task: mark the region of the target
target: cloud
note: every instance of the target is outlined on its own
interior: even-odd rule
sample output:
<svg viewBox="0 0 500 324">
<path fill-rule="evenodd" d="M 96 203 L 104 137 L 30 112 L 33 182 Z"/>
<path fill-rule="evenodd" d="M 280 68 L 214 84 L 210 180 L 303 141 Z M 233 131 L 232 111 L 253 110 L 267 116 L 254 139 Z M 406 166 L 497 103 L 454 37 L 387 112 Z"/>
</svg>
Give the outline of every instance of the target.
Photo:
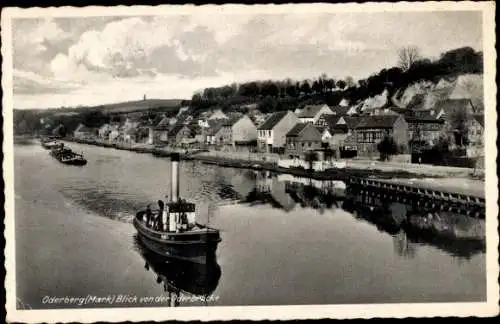
<svg viewBox="0 0 500 324">
<path fill-rule="evenodd" d="M 94 84 L 114 84 L 117 88 L 124 84 L 165 89 L 163 97 L 173 88 L 168 82 L 175 83 L 176 93 L 188 93 L 195 85 L 201 87 L 216 86 L 218 82 L 238 82 L 256 78 L 282 79 L 288 77 L 299 79 L 314 77 L 324 73 L 335 78 L 349 76 L 364 78 L 381 69 L 394 66 L 397 61 L 397 48 L 410 44 L 417 44 L 425 57 L 436 56 L 445 51 L 462 46 L 471 46 L 479 51 L 482 46 L 480 13 L 462 12 L 303 13 L 283 14 L 231 14 L 215 8 L 213 14 L 173 15 L 134 17 L 82 17 L 43 19 L 16 19 L 13 26 L 14 66 L 16 70 L 34 73 L 39 79 L 16 76 L 15 93 L 35 93 L 51 91 L 53 85 L 77 80 L 76 87 L 86 91 L 98 91 Z M 62 90 L 53 90 L 59 94 L 69 90 L 61 84 Z M 184 90 L 177 89 L 180 84 Z"/>
<path fill-rule="evenodd" d="M 58 47 L 68 41 L 70 34 L 61 29 L 52 19 L 15 19 L 13 22 L 13 36 L 12 34 L 14 56 L 13 54 L 13 67 L 20 70 L 31 71 L 44 74 L 51 73 L 47 69 L 47 64 L 64 47 Z"/>
<path fill-rule="evenodd" d="M 67 93 L 77 89 L 81 86 L 80 84 L 57 80 L 45 78 L 32 72 L 23 71 L 19 70 L 13 70 L 13 79 L 14 93 L 19 94 L 29 94 L 52 93 Z"/>
<path fill-rule="evenodd" d="M 205 47 L 212 44 L 204 45 L 202 40 L 214 41 L 211 33 L 201 27 L 197 27 L 184 33 L 179 24 L 184 20 L 180 17 L 168 18 L 155 18 L 150 20 L 134 17 L 111 22 L 105 25 L 102 30 L 91 30 L 82 34 L 76 43 L 69 47 L 67 54 L 61 54 L 54 58 L 51 63 L 53 75 L 62 77 L 69 74 L 75 77 L 82 76 L 81 72 L 75 75 L 72 71 L 80 71 L 84 69 L 98 73 L 104 73 L 116 78 L 125 78 L 141 76 L 152 76 L 157 73 L 190 76 L 197 76 L 203 71 L 209 74 L 215 74 L 214 69 L 204 69 L 198 61 L 202 56 Z M 63 61 L 65 68 L 60 68 Z M 200 38 L 202 42 L 197 42 Z"/>
</svg>

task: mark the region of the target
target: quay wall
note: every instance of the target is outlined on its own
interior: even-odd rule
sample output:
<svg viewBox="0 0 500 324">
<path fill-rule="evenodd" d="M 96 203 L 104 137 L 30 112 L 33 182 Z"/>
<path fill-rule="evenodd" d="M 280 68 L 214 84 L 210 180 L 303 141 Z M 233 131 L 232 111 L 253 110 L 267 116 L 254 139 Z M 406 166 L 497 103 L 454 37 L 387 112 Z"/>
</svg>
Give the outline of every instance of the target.
<svg viewBox="0 0 500 324">
<path fill-rule="evenodd" d="M 198 160 L 223 167 L 233 167 L 266 170 L 278 173 L 290 174 L 301 177 L 307 177 L 318 180 L 338 180 L 347 181 L 352 177 L 368 178 L 373 177 L 381 179 L 404 178 L 441 178 L 452 179 L 457 181 L 449 181 L 444 185 L 435 186 L 433 182 L 426 183 L 425 187 L 430 190 L 443 191 L 464 195 L 470 195 L 469 191 L 460 186 L 461 179 L 466 179 L 484 185 L 484 181 L 478 180 L 470 180 L 471 177 L 484 177 L 484 171 L 464 168 L 401 163 L 391 161 L 387 162 L 355 160 L 339 160 L 343 165 L 345 161 L 345 168 L 339 169 L 334 168 L 321 171 L 312 171 L 301 168 L 285 168 L 278 166 L 279 156 L 275 154 L 236 152 L 201 151 L 201 152 L 160 148 L 146 144 L 133 144 L 111 143 L 107 141 L 88 139 L 82 139 L 66 138 L 67 141 L 132 151 L 140 153 L 150 153 L 160 156 L 167 156 L 173 152 L 181 153 L 181 158 Z M 472 196 L 484 198 L 484 194 Z"/>
</svg>

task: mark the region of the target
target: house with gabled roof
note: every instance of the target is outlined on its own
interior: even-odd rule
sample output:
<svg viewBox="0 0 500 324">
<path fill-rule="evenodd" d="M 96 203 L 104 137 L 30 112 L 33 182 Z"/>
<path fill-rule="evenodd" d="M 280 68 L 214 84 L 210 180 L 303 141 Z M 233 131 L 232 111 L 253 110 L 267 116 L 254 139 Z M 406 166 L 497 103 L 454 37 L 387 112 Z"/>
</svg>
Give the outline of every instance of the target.
<svg viewBox="0 0 500 324">
<path fill-rule="evenodd" d="M 218 145 L 222 145 L 222 129 L 224 125 L 225 121 L 226 120 L 210 120 L 209 122 L 209 126 L 206 131 L 205 142 L 205 144 L 210 145 L 210 146 L 218 144 Z"/>
<path fill-rule="evenodd" d="M 377 151 L 376 145 L 385 137 L 389 136 L 393 138 L 397 145 L 401 148 L 407 148 L 408 144 L 408 124 L 402 115 L 375 115 L 373 116 L 366 116 L 360 119 L 355 129 L 356 143 L 357 145 L 358 153 L 375 152 Z"/>
<path fill-rule="evenodd" d="M 300 112 L 297 117 L 299 118 L 300 122 L 305 123 L 316 123 L 320 116 L 324 114 L 334 114 L 334 113 L 330 108 L 328 105 L 324 104 L 320 105 L 307 105 L 303 108 L 300 111 Z"/>
<path fill-rule="evenodd" d="M 434 108 L 437 113 L 436 118 L 442 118 L 446 119 L 450 117 L 453 113 L 459 111 L 463 111 L 470 115 L 475 114 L 477 110 L 470 99 L 466 99 L 460 98 L 462 99 L 448 99 L 438 102 Z"/>
<path fill-rule="evenodd" d="M 180 145 L 183 139 L 183 138 L 187 138 L 191 137 L 191 131 L 188 126 L 181 122 L 176 124 L 169 130 L 167 137 L 168 135 L 168 142 L 171 146 L 175 146 Z"/>
<path fill-rule="evenodd" d="M 301 122 L 294 112 L 286 110 L 288 111 L 282 111 L 276 112 L 269 116 L 258 128 L 258 147 L 260 151 L 267 152 L 283 152 L 286 145 L 286 134 L 297 124 Z"/>
<path fill-rule="evenodd" d="M 444 120 L 440 119 L 437 119 L 433 116 L 404 116 L 405 120 L 408 124 L 408 135 L 409 141 L 417 141 L 420 143 L 424 142 L 430 145 L 434 145 L 439 138 L 443 132 L 444 128 Z"/>
<path fill-rule="evenodd" d="M 322 135 L 318 128 L 311 123 L 299 123 L 292 128 L 286 135 L 286 154 L 293 157 L 304 158 L 304 156 L 307 151 L 311 151 L 318 150 L 322 148 Z"/>
<path fill-rule="evenodd" d="M 257 134 L 257 128 L 250 118 L 246 115 L 235 115 L 230 118 L 224 121 L 222 128 L 222 142 L 223 146 L 227 149 L 238 150 L 247 150 L 251 148 L 256 148 L 258 135 Z"/>
</svg>

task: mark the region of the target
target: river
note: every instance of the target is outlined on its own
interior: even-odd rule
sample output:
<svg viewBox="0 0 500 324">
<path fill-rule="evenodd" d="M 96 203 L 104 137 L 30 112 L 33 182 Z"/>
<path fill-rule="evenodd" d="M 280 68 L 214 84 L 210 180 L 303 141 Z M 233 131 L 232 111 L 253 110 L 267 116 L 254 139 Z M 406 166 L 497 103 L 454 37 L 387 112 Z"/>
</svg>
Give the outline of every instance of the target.
<svg viewBox="0 0 500 324">
<path fill-rule="evenodd" d="M 197 202 L 198 221 L 221 229 L 222 240 L 217 251 L 217 267 L 213 269 L 200 269 L 173 264 L 166 267 L 156 264 L 135 245 L 135 230 L 131 222 L 135 212 L 169 193 L 170 167 L 168 159 L 155 157 L 151 155 L 71 143 L 73 149 L 84 153 L 89 162 L 83 167 L 61 165 L 39 145 L 15 145 L 15 192 L 16 292 L 18 307 L 36 309 L 81 307 L 166 306 L 165 299 L 157 298 L 168 294 L 158 275 L 164 275 L 182 290 L 178 295 L 189 296 L 202 277 L 210 283 L 210 299 L 203 301 L 186 298 L 177 303 L 182 306 L 199 305 L 276 305 L 484 301 L 486 292 L 485 258 L 484 249 L 473 249 L 466 245 L 411 238 L 403 231 L 392 232 L 375 225 L 367 216 L 342 209 L 342 186 L 335 182 L 326 184 L 340 194 L 322 195 L 319 190 L 296 190 L 297 184 L 290 186 L 290 178 L 241 169 L 222 168 L 195 161 L 181 162 L 181 197 Z M 79 303 L 77 299 L 70 301 L 64 297 L 91 298 L 89 303 Z"/>
</svg>

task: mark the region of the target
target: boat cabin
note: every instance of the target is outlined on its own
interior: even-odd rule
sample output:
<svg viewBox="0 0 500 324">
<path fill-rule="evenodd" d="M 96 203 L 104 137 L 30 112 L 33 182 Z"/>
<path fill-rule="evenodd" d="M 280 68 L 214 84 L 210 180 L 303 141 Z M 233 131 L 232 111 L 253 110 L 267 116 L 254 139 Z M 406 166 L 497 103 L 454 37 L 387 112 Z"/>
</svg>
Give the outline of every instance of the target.
<svg viewBox="0 0 500 324">
<path fill-rule="evenodd" d="M 164 209 L 158 209 L 151 212 L 149 219 L 148 220 L 147 210 L 139 213 L 138 218 L 142 220 L 147 226 L 154 230 L 162 232 L 178 233 L 193 230 L 197 225 L 196 221 L 195 204 L 180 199 L 179 201 L 173 202 L 173 201 L 166 203 Z"/>
</svg>

